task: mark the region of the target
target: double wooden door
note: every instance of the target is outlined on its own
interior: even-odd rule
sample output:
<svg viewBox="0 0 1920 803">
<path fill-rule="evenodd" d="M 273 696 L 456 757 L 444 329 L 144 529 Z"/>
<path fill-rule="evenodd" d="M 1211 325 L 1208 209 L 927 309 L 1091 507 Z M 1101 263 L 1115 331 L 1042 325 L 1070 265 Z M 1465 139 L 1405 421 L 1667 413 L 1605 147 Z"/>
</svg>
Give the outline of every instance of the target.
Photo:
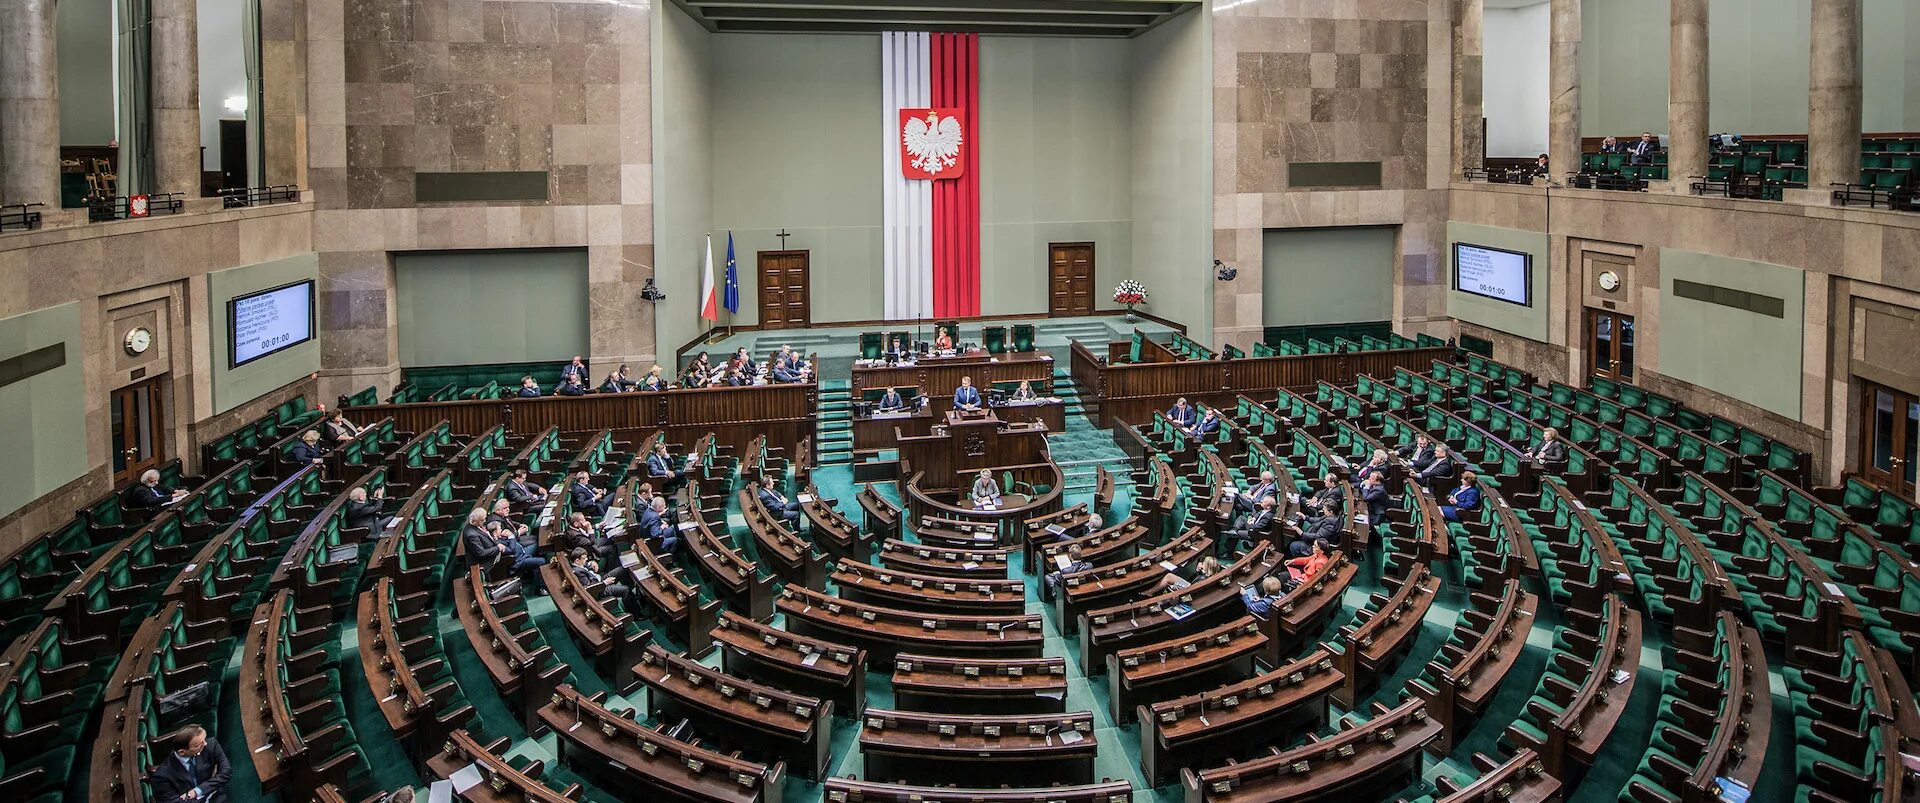
<svg viewBox="0 0 1920 803">
<path fill-rule="evenodd" d="M 1916 490 L 1916 462 L 1920 462 L 1920 399 L 1911 394 L 1869 383 L 1865 387 L 1865 407 L 1861 474 L 1862 479 L 1910 498 Z"/>
<path fill-rule="evenodd" d="M 806 250 L 758 251 L 759 329 L 801 328 L 810 325 L 809 268 L 810 253 Z"/>
<path fill-rule="evenodd" d="M 1093 242 L 1077 243 L 1051 243 L 1049 249 L 1050 297 L 1049 316 L 1054 317 L 1089 315 L 1094 311 L 1093 283 L 1095 259 Z"/>
<path fill-rule="evenodd" d="M 110 456 L 116 485 L 123 485 L 137 479 L 144 470 L 158 467 L 168 459 L 166 446 L 165 377 L 157 377 L 112 392 L 108 411 L 111 437 Z"/>
<path fill-rule="evenodd" d="M 1632 382 L 1634 378 L 1635 356 L 1635 323 L 1632 316 L 1596 309 L 1588 309 L 1587 339 L 1590 375 L 1619 382 Z"/>
</svg>

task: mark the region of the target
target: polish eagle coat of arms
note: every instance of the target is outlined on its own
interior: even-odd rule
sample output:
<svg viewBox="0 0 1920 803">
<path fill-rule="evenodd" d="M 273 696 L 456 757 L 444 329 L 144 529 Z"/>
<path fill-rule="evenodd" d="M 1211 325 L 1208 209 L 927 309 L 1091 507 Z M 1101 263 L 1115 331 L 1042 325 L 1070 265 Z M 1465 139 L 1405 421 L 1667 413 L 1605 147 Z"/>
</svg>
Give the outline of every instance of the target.
<svg viewBox="0 0 1920 803">
<path fill-rule="evenodd" d="M 900 137 L 902 170 L 906 178 L 918 180 L 955 179 L 965 174 L 964 133 L 959 108 L 922 108 L 900 110 Z"/>
</svg>

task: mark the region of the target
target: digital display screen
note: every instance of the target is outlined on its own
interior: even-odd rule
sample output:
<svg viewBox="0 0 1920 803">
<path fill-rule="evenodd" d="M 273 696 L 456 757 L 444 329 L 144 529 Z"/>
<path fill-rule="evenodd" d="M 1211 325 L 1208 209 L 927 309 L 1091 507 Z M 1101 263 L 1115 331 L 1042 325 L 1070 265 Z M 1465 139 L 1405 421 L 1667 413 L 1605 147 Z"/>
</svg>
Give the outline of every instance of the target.
<svg viewBox="0 0 1920 803">
<path fill-rule="evenodd" d="M 237 367 L 313 339 L 314 325 L 314 281 L 307 280 L 235 298 L 229 302 L 230 318 L 231 366 Z"/>
<path fill-rule="evenodd" d="M 1454 243 L 1454 288 L 1459 291 L 1524 306 L 1531 306 L 1530 267 L 1531 255 L 1524 253 L 1464 243 Z"/>
</svg>

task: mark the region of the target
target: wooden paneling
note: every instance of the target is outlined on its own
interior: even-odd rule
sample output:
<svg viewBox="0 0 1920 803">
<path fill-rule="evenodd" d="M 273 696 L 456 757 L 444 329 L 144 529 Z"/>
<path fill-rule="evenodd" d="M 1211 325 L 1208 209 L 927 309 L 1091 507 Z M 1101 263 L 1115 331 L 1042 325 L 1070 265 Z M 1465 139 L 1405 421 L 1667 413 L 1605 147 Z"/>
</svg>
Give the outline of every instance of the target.
<svg viewBox="0 0 1920 803">
<path fill-rule="evenodd" d="M 886 366 L 853 366 L 851 386 L 853 396 L 858 400 L 864 390 L 892 387 L 916 387 L 933 396 L 950 398 L 963 377 L 971 377 L 977 388 L 985 389 L 996 383 L 1030 381 L 1036 393 L 1043 396 L 1050 395 L 1055 361 L 1045 351 L 1028 353 L 992 355 L 985 354 L 950 357 L 929 357 L 908 365 Z"/>
<path fill-rule="evenodd" d="M 1182 395 L 1194 402 L 1218 406 L 1231 406 L 1237 394 L 1257 395 L 1280 388 L 1311 389 L 1322 381 L 1343 385 L 1351 384 L 1358 375 L 1390 376 L 1397 367 L 1423 372 L 1435 359 L 1447 359 L 1452 349 L 1444 347 L 1217 360 L 1130 364 L 1101 364 L 1093 350 L 1075 341 L 1071 353 L 1071 374 L 1082 387 L 1092 392 L 1100 402 L 1100 426 L 1109 427 L 1115 419 L 1138 423 L 1151 417 L 1153 411 L 1164 409 Z"/>
</svg>

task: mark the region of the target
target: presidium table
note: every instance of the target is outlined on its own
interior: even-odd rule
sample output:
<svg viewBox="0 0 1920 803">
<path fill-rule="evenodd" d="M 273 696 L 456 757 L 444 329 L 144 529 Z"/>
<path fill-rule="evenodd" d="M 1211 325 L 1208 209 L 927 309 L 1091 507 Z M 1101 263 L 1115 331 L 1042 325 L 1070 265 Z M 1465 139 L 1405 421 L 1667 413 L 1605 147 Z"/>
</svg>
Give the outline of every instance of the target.
<svg viewBox="0 0 1920 803">
<path fill-rule="evenodd" d="M 998 408 L 973 411 L 948 411 L 927 435 L 910 436 L 902 434 L 898 439 L 903 495 L 916 527 L 929 518 L 993 526 L 1004 539 L 1023 531 L 1025 520 L 1061 509 L 1063 474 L 1048 454 L 1045 439 L 1049 429 L 1038 422 L 1007 422 L 995 414 Z M 989 510 L 977 510 L 965 499 L 975 477 L 982 470 L 989 471 L 997 482 L 1007 484 L 1002 506 Z"/>
<path fill-rule="evenodd" d="M 878 413 L 853 418 L 855 451 L 870 451 L 897 447 L 897 437 L 924 436 L 952 410 L 953 391 L 966 376 L 985 394 L 996 385 L 1008 390 L 1025 380 L 1041 398 L 1031 402 L 1009 402 L 991 407 L 1000 422 L 1040 422 L 1052 433 L 1065 431 L 1064 405 L 1052 395 L 1054 359 L 1044 351 L 1009 354 L 972 353 L 946 357 L 923 357 L 917 360 L 892 363 L 857 361 L 852 368 L 851 394 L 856 401 L 869 401 L 887 388 L 912 388 L 928 400 L 924 408 L 898 413 Z"/>
</svg>

